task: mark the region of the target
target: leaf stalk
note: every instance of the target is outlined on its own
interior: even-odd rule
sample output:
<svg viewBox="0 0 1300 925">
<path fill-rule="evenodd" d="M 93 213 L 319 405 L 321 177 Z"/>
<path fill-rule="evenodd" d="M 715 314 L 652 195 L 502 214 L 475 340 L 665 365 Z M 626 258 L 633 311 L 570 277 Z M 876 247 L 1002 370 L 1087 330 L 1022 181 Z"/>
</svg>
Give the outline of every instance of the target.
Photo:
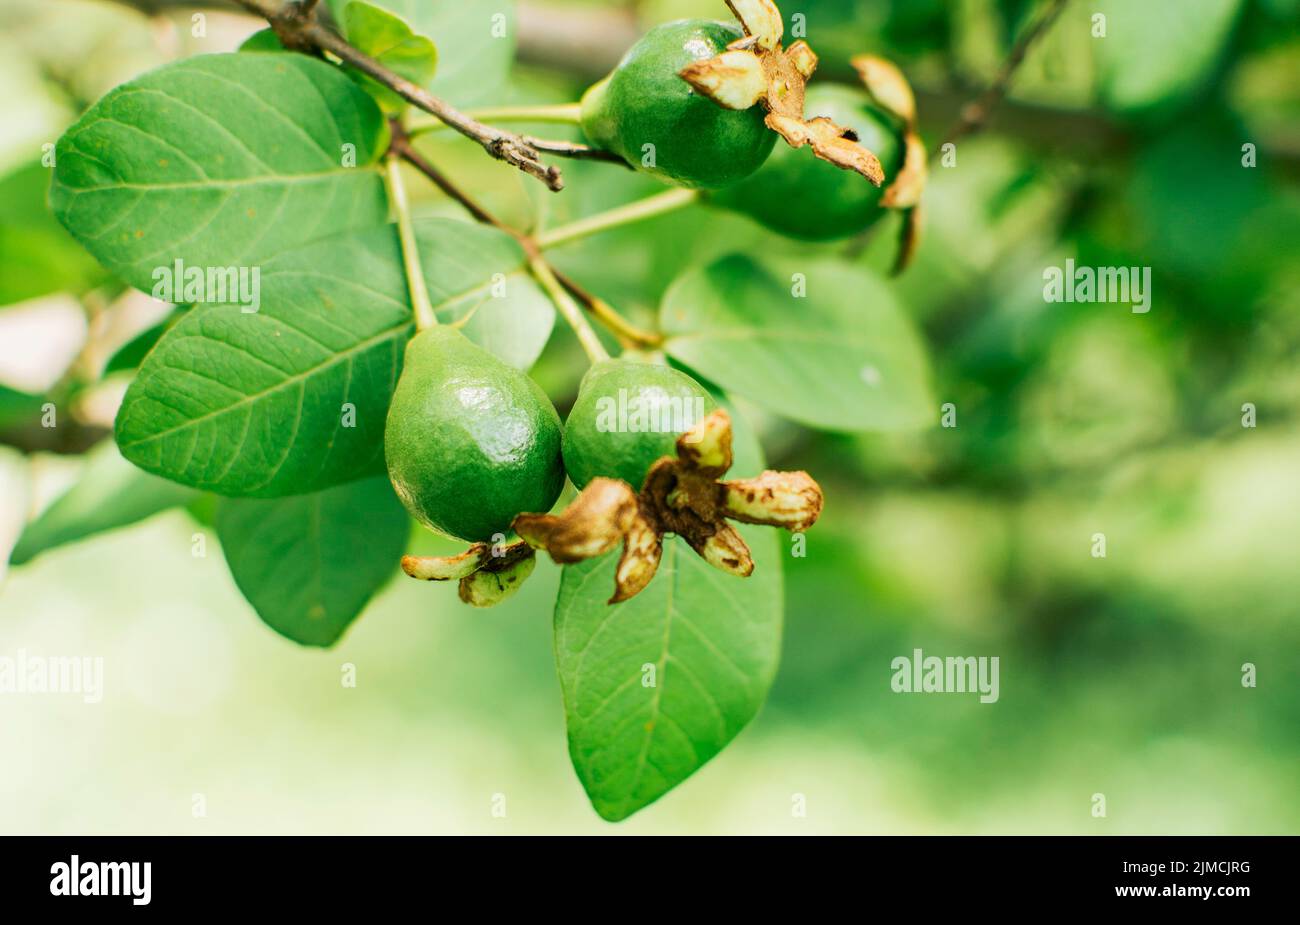
<svg viewBox="0 0 1300 925">
<path fill-rule="evenodd" d="M 394 153 L 385 157 L 386 183 L 390 201 L 396 213 L 404 269 L 418 331 L 438 325 L 438 321 L 429 296 L 421 265 L 410 209 L 401 175 L 400 159 Z"/>
<path fill-rule="evenodd" d="M 702 193 L 693 189 L 678 188 L 670 190 L 554 228 L 535 237 L 538 247 L 545 249 L 568 243 L 608 230 L 668 213 L 700 201 Z"/>
<path fill-rule="evenodd" d="M 529 257 L 529 266 L 533 275 L 552 300 L 566 321 L 573 329 L 584 351 L 593 364 L 611 358 L 574 299 L 559 281 L 549 265 L 540 254 Z"/>
</svg>

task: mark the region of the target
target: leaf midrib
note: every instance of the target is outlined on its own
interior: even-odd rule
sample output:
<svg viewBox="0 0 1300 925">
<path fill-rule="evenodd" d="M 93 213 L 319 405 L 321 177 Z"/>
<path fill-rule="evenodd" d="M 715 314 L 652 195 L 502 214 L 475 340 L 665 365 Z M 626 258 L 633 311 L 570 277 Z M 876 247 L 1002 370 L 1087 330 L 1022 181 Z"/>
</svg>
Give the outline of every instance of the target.
<svg viewBox="0 0 1300 925">
<path fill-rule="evenodd" d="M 247 395 L 235 403 L 216 409 L 197 418 L 188 419 L 170 428 L 128 442 L 118 441 L 120 449 L 141 446 L 200 424 L 212 418 L 223 415 L 302 381 L 337 362 L 353 359 L 356 354 L 398 333 L 413 324 L 413 317 L 397 324 L 346 350 L 338 352 L 328 359 L 304 371 L 290 375 L 267 389 Z M 440 311 L 492 285 L 490 279 L 466 290 L 441 297 L 435 311 Z M 312 275 L 291 269 L 279 270 L 272 268 L 268 275 Z M 513 267 L 503 272 L 508 277 L 525 272 L 522 260 Z M 274 319 L 286 324 L 282 319 Z"/>
<path fill-rule="evenodd" d="M 677 564 L 677 542 L 670 542 L 666 556 L 667 562 L 661 565 L 662 569 L 665 565 L 671 570 L 666 573 L 669 578 L 666 589 L 666 615 L 661 654 L 658 663 L 655 691 L 650 707 L 650 727 L 646 732 L 643 746 L 637 761 L 636 769 L 628 794 L 628 801 L 635 802 L 637 790 L 644 772 L 660 718 L 660 704 L 666 679 L 666 670 L 671 642 L 671 633 L 674 614 L 674 591 L 678 577 Z"/>
<path fill-rule="evenodd" d="M 319 181 L 325 178 L 348 175 L 353 176 L 379 172 L 373 164 L 349 168 L 336 168 L 326 171 L 298 174 L 265 174 L 243 179 L 229 180 L 200 179 L 192 181 L 146 184 L 124 182 L 91 187 L 74 187 L 61 180 L 60 185 L 71 195 L 127 189 L 149 192 L 159 190 L 224 189 L 263 185 L 270 183 L 278 185 Z M 78 150 L 78 156 L 88 156 Z"/>
<path fill-rule="evenodd" d="M 249 394 L 236 402 L 214 410 L 196 418 L 191 418 L 165 430 L 152 433 L 144 437 L 126 442 L 119 440 L 119 446 L 123 449 L 143 445 L 199 425 L 212 418 L 229 413 L 252 402 L 260 400 L 283 389 L 300 383 L 320 371 L 336 364 L 353 358 L 355 354 L 396 336 L 414 322 L 408 319 L 360 342 L 347 350 L 338 352 L 321 363 L 287 377 L 269 388 Z"/>
</svg>

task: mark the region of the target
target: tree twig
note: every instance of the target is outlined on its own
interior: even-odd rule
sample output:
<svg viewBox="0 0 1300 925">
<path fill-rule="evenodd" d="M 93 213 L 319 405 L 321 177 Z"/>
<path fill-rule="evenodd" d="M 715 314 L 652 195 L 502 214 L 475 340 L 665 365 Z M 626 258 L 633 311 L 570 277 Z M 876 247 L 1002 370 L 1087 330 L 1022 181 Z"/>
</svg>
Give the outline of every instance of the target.
<svg viewBox="0 0 1300 925">
<path fill-rule="evenodd" d="M 436 117 L 455 130 L 479 143 L 489 154 L 541 180 L 554 192 L 564 188 L 560 170 L 542 162 L 541 152 L 570 157 L 594 157 L 588 146 L 565 142 L 542 142 L 486 125 L 456 109 L 443 100 L 395 73 L 351 45 L 340 36 L 320 24 L 315 17 L 314 2 L 275 2 L 271 0 L 237 0 L 242 7 L 266 19 L 287 49 L 305 52 L 326 51 L 395 92 L 410 103 Z"/>
<path fill-rule="evenodd" d="M 452 181 L 414 148 L 407 133 L 397 121 L 393 119 L 390 150 L 413 166 L 446 195 L 461 205 L 477 221 L 494 227 L 508 234 L 519 243 L 529 261 L 545 261 L 541 248 L 532 236 L 502 221 Z M 639 328 L 628 321 L 610 305 L 555 268 L 550 266 L 552 276 L 580 302 L 626 347 L 656 347 L 662 343 L 662 337 L 656 333 Z"/>
<path fill-rule="evenodd" d="M 1070 0 L 1049 0 L 1043 12 L 1017 40 L 992 83 L 976 98 L 962 108 L 959 119 L 932 153 L 932 157 L 938 155 L 945 146 L 980 130 L 985 124 L 993 111 L 1005 97 L 1018 69 L 1035 43 L 1050 29 L 1068 4 Z"/>
<path fill-rule="evenodd" d="M 577 125 L 580 118 L 580 105 L 575 103 L 528 106 L 497 106 L 467 110 L 466 114 L 476 119 L 497 122 L 550 123 L 554 124 Z M 409 122 L 407 126 L 408 135 L 414 137 L 428 133 L 438 132 L 448 127 L 438 119 Z"/>
<path fill-rule="evenodd" d="M 524 142 L 538 151 L 572 159 L 595 160 L 618 164 L 629 170 L 634 169 L 623 158 L 612 152 L 579 143 L 565 141 L 540 139 L 532 136 L 521 136 Z"/>
</svg>

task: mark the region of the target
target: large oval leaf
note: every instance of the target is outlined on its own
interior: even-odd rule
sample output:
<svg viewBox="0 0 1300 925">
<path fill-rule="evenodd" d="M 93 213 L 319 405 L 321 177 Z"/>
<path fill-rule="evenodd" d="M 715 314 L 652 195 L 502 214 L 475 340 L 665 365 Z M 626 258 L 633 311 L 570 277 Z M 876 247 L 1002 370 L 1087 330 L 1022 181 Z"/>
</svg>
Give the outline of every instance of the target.
<svg viewBox="0 0 1300 925">
<path fill-rule="evenodd" d="M 928 359 L 917 333 L 886 284 L 868 270 L 828 260 L 762 263 L 736 254 L 686 273 L 665 293 L 660 318 L 668 353 L 730 391 L 748 398 L 781 415 L 815 427 L 842 431 L 908 429 L 930 424 L 936 414 L 930 391 Z"/>
<path fill-rule="evenodd" d="M 385 148 L 388 128 L 371 97 L 336 68 L 303 55 L 225 54 L 189 58 L 157 69 L 112 90 L 81 117 L 59 140 L 50 203 L 57 217 L 102 264 L 134 286 L 151 292 L 155 270 L 180 260 L 188 267 L 260 266 L 272 255 L 324 236 L 385 223 L 388 209 L 381 175 L 373 166 Z"/>
<path fill-rule="evenodd" d="M 221 499 L 215 517 L 217 533 L 236 584 L 264 622 L 284 636 L 303 645 L 330 646 L 336 642 L 372 596 L 395 572 L 409 534 L 409 521 L 386 476 L 357 481 L 308 495 L 265 500 Z"/>
<path fill-rule="evenodd" d="M 771 528 L 739 526 L 755 560 L 754 573 L 743 580 L 710 567 L 679 537 L 666 538 L 661 566 L 649 586 L 626 603 L 609 605 L 618 553 L 564 568 L 555 614 L 555 650 L 565 707 L 571 760 L 596 811 L 606 820 L 619 821 L 664 795 L 720 752 L 758 712 L 772 683 L 779 658 L 783 605 L 779 534 Z M 760 449 L 733 412 L 736 423 L 734 477 L 751 476 L 762 469 Z"/>
<path fill-rule="evenodd" d="M 119 411 L 115 432 L 124 457 L 150 472 L 225 495 L 274 496 L 310 492 L 376 471 L 382 464 L 384 418 L 413 326 L 396 230 L 387 226 L 319 241 L 268 260 L 261 270 L 261 310 L 247 314 L 232 306 L 205 305 L 194 308 L 165 333 L 143 363 Z M 537 357 L 553 325 L 553 308 L 525 273 L 523 252 L 510 236 L 489 227 L 436 218 L 415 226 L 429 293 L 443 321 L 469 315 L 465 333 L 509 362 L 526 369 Z"/>
</svg>

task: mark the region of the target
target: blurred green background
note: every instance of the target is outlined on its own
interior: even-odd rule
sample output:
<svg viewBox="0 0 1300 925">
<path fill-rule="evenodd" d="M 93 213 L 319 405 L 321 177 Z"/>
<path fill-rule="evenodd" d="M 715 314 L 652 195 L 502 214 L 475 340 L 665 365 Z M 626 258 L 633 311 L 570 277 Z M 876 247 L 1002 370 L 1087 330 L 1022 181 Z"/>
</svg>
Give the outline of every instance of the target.
<svg viewBox="0 0 1300 925">
<path fill-rule="evenodd" d="M 0 832 L 1280 833 L 1300 831 L 1300 106 L 1300 0 L 1104 0 L 1071 6 L 1022 66 L 1013 93 L 983 134 L 959 142 L 955 167 L 933 166 L 917 264 L 895 285 L 932 348 L 938 400 L 956 405 L 958 426 L 890 437 L 818 434 L 751 411 L 774 467 L 808 469 L 823 483 L 828 505 L 801 558 L 786 559 L 787 624 L 781 670 L 767 707 L 734 744 L 681 788 L 615 828 L 592 813 L 568 762 L 548 625 L 559 572 L 545 561 L 515 600 L 485 613 L 461 607 L 451 589 L 394 579 L 335 650 L 306 651 L 265 628 L 234 588 L 201 503 L 51 549 L 10 570 L 0 591 L 0 654 L 103 655 L 106 699 L 0 695 Z M 104 373 L 107 361 L 159 316 L 101 272 L 44 212 L 40 149 L 116 82 L 176 56 L 233 50 L 259 23 L 236 12 L 209 8 L 199 37 L 188 5 L 5 0 L 0 8 L 0 408 L 0 541 L 77 479 L 79 451 L 102 439 L 129 371 Z M 988 81 L 1039 4 L 1023 0 L 786 0 L 786 19 L 802 14 L 825 80 L 849 80 L 848 56 L 870 51 L 896 59 L 918 90 L 924 138 L 932 145 Z M 555 264 L 644 323 L 679 269 L 739 249 L 834 253 L 885 272 L 893 253 L 893 217 L 860 241 L 807 249 L 718 210 L 698 207 L 555 251 Z M 729 18 L 721 0 L 578 5 L 525 2 L 513 17 L 519 57 L 506 85 L 456 78 L 455 48 L 440 48 L 457 104 L 572 101 L 646 25 L 688 14 Z M 599 164 L 565 163 L 567 189 L 556 197 L 465 143 L 439 135 L 423 143 L 430 156 L 511 222 L 552 225 L 657 191 L 656 182 Z M 1001 699 L 891 693 L 891 660 L 918 647 L 932 654 L 1000 657 Z M 1153 306 L 1044 303 L 1042 271 L 1070 257 L 1085 266 L 1151 266 Z M 564 409 L 584 366 L 571 334 L 559 329 L 535 374 Z M 54 435 L 35 424 L 48 397 L 75 409 Z M 460 215 L 413 177 L 422 212 Z M 1257 665 L 1258 687 L 1242 687 L 1242 664 Z M 1095 12 L 1108 14 L 1107 38 L 1092 37 Z M 1257 427 L 1242 427 L 1243 403 L 1256 406 Z M 1106 818 L 1092 816 L 1092 794 L 1106 795 Z M 357 687 L 341 686 L 342 666 L 356 666 Z M 1107 557 L 1091 555 L 1096 532 L 1106 534 Z M 1242 166 L 1244 144 L 1255 145 L 1258 166 Z M 794 794 L 806 797 L 807 817 L 791 815 Z M 505 794 L 507 816 L 492 816 L 494 794 Z M 451 548 L 416 534 L 414 549 Z"/>
</svg>

